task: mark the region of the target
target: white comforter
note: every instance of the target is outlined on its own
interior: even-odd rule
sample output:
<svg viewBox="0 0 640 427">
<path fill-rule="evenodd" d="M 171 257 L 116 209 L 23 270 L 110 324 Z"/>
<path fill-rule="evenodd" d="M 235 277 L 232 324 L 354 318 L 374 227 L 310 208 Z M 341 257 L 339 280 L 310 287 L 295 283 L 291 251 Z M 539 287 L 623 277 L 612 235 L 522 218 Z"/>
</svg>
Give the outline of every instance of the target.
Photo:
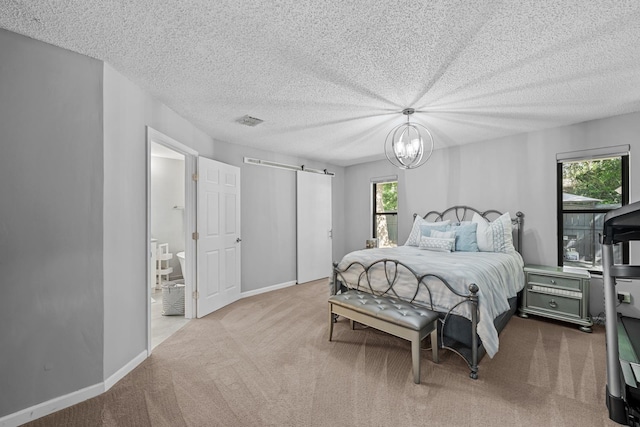
<svg viewBox="0 0 640 427">
<path fill-rule="evenodd" d="M 478 287 L 478 306 L 479 310 L 477 332 L 488 355 L 492 357 L 497 353 L 499 346 L 498 334 L 492 320 L 509 309 L 508 299 L 514 297 L 524 286 L 523 261 L 519 253 L 467 252 L 457 252 L 447 253 L 422 250 L 412 246 L 401 246 L 396 248 L 385 248 L 361 250 L 349 253 L 343 258 L 338 267 L 343 270 L 356 261 L 368 266 L 378 260 L 387 258 L 401 261 L 420 275 L 429 273 L 436 275 L 446 280 L 452 288 L 465 295 L 469 294 L 469 285 L 475 283 Z M 449 291 L 437 278 L 428 280 L 434 310 L 447 312 L 462 299 Z M 411 299 L 415 293 L 416 279 L 408 270 L 399 267 L 400 280 L 393 288 L 401 298 Z M 371 287 L 376 290 L 385 290 L 388 286 L 382 265 L 378 265 L 370 276 Z M 344 280 L 351 284 L 357 283 L 362 268 L 355 265 L 342 275 Z M 471 319 L 471 304 L 465 303 L 453 309 L 454 313 Z M 429 304 L 429 294 L 423 285 L 414 301 Z M 361 280 L 361 286 L 368 287 L 367 280 Z"/>
</svg>

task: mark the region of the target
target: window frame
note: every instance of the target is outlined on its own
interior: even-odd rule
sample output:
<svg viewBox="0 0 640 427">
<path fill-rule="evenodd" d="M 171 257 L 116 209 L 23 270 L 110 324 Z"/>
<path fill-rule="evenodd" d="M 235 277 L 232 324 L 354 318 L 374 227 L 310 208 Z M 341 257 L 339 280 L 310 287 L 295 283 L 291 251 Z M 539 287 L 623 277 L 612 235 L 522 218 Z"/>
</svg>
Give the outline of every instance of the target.
<svg viewBox="0 0 640 427">
<path fill-rule="evenodd" d="M 564 266 L 564 214 L 599 214 L 608 212 L 612 209 L 563 209 L 563 164 L 582 161 L 596 160 L 621 157 L 621 179 L 622 183 L 621 187 L 621 206 L 629 204 L 629 181 L 630 171 L 629 152 L 627 148 L 627 151 L 622 153 L 618 152 L 609 153 L 609 155 L 603 154 L 595 156 L 584 155 L 584 156 L 569 157 L 562 159 L 558 155 L 556 173 L 557 195 L 557 265 L 560 267 Z M 629 242 L 622 243 L 622 263 L 629 264 Z M 591 273 L 602 274 L 602 270 L 590 268 L 584 268 Z M 574 268 L 581 268 L 583 267 L 571 267 Z"/>
<path fill-rule="evenodd" d="M 397 235 L 399 226 L 397 222 L 398 215 L 398 211 L 380 212 L 377 211 L 377 205 L 376 201 L 377 187 L 378 185 L 392 183 L 396 183 L 396 189 L 399 184 L 396 176 L 382 178 L 372 179 L 371 184 L 371 208 L 372 212 L 371 219 L 371 235 L 373 239 L 378 239 L 377 232 L 377 217 L 383 215 L 394 215 L 396 218 L 396 237 Z M 396 242 L 396 246 L 399 246 L 398 242 Z M 396 190 L 397 195 L 400 193 Z"/>
</svg>

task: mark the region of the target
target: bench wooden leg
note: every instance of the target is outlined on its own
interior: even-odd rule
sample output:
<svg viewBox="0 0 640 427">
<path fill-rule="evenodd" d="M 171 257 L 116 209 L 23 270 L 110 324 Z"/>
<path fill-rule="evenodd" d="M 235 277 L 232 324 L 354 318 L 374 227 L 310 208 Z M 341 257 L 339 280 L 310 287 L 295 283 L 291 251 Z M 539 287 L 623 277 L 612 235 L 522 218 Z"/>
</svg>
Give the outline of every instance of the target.
<svg viewBox="0 0 640 427">
<path fill-rule="evenodd" d="M 420 384 L 420 340 L 419 333 L 416 333 L 416 336 L 411 340 L 412 354 L 412 359 L 414 382 L 416 384 Z"/>
<path fill-rule="evenodd" d="M 432 354 L 433 362 L 435 363 L 439 363 L 439 356 L 438 352 L 439 348 L 438 341 L 438 332 L 437 321 L 436 319 L 436 324 L 434 329 L 431 333 L 430 337 L 432 350 Z"/>
<path fill-rule="evenodd" d="M 332 335 L 334 323 L 333 314 L 333 309 L 332 311 L 333 305 L 331 304 L 329 304 L 329 326 L 330 324 L 329 331 L 329 341 L 332 341 Z"/>
</svg>

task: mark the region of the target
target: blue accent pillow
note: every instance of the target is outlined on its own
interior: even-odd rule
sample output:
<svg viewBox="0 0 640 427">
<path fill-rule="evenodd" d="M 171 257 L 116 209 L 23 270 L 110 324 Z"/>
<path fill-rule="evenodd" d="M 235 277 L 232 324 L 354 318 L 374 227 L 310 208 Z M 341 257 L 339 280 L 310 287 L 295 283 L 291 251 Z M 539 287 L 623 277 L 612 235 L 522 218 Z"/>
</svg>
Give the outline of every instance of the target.
<svg viewBox="0 0 640 427">
<path fill-rule="evenodd" d="M 449 226 L 448 230 L 452 230 L 456 232 L 455 239 L 455 250 L 465 252 L 478 252 L 479 250 L 477 242 L 477 223 L 472 223 L 470 224 L 455 225 Z"/>
<path fill-rule="evenodd" d="M 427 237 L 431 237 L 430 234 L 431 230 L 442 231 L 440 232 L 447 231 L 448 231 L 449 227 L 450 227 L 448 223 L 440 225 L 430 225 L 422 224 L 418 227 L 420 227 L 420 232 L 421 236 Z M 418 241 L 419 243 L 420 239 L 419 237 Z"/>
</svg>

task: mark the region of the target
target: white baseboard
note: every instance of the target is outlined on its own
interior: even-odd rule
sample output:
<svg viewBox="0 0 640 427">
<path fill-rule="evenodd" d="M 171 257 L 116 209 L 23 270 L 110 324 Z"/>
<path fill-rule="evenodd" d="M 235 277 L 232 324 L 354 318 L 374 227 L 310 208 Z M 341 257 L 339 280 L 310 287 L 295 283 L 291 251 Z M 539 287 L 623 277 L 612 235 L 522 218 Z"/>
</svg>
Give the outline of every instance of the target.
<svg viewBox="0 0 640 427">
<path fill-rule="evenodd" d="M 61 410 L 102 394 L 109 389 L 147 358 L 148 354 L 145 350 L 108 378 L 103 382 L 70 393 L 33 406 L 0 418 L 0 427 L 16 427 L 29 422 Z"/>
<path fill-rule="evenodd" d="M 13 427 L 18 426 L 45 416 L 99 395 L 104 392 L 104 383 L 99 383 L 50 400 L 33 406 L 12 414 L 0 418 L 0 426 L 5 427 Z"/>
<path fill-rule="evenodd" d="M 120 380 L 123 378 L 134 369 L 148 357 L 148 352 L 145 350 L 135 357 L 129 362 L 104 381 L 104 391 L 107 391 Z"/>
<path fill-rule="evenodd" d="M 255 290 L 244 292 L 241 293 L 241 298 L 244 298 L 257 295 L 268 292 L 292 286 L 297 284 L 296 280 L 282 283 Z"/>
</svg>

